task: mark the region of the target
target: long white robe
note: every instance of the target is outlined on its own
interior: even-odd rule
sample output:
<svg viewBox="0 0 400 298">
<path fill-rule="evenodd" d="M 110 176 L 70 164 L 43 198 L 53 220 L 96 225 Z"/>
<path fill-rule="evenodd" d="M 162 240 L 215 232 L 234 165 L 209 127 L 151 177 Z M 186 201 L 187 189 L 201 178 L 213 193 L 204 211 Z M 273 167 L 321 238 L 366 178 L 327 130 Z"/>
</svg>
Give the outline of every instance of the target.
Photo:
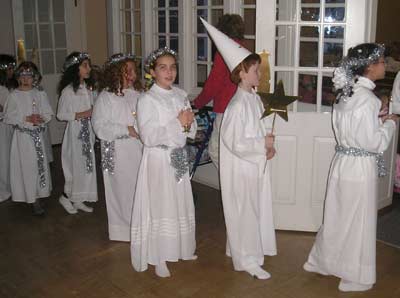
<svg viewBox="0 0 400 298">
<path fill-rule="evenodd" d="M 137 115 L 140 136 L 144 146 L 143 156 L 140 166 L 132 216 L 131 233 L 131 255 L 133 267 L 138 271 L 147 270 L 148 264 L 157 265 L 164 261 L 175 261 L 192 257 L 195 251 L 195 215 L 191 185 L 188 172 L 184 175 L 181 181 L 177 182 L 174 169 L 170 164 L 170 149 L 185 146 L 187 137 L 194 138 L 197 127 L 196 123 L 192 124 L 190 133 L 185 133 L 177 118 L 178 114 L 187 104 L 186 93 L 181 89 L 174 87 L 170 90 L 166 90 L 154 84 L 150 90 L 139 97 Z M 168 146 L 168 149 L 158 147 L 162 145 Z"/>
<path fill-rule="evenodd" d="M 400 70 L 397 74 L 393 83 L 392 92 L 392 112 L 396 114 L 400 114 Z"/>
<path fill-rule="evenodd" d="M 52 188 L 50 170 L 48 166 L 47 156 L 44 143 L 43 133 L 40 133 L 41 137 L 41 142 L 44 158 L 43 162 L 45 179 L 46 183 L 45 187 L 41 187 L 38 172 L 37 154 L 35 148 L 33 139 L 28 133 L 15 129 L 13 135 L 11 146 L 10 161 L 10 180 L 12 196 L 12 201 L 34 203 L 37 198 L 49 197 Z M 46 93 L 34 89 L 27 91 L 21 91 L 17 89 L 10 93 L 6 104 L 4 122 L 22 128 L 33 129 L 38 128 L 30 123 L 25 121 L 26 117 L 32 115 L 33 105 L 33 101 L 35 101 L 37 111 L 42 117 L 47 124 L 54 114 L 48 100 Z"/>
<path fill-rule="evenodd" d="M 376 282 L 376 232 L 378 191 L 377 186 L 377 165 L 374 157 L 355 157 L 350 155 L 336 154 L 333 159 L 330 170 L 328 181 L 324 213 L 324 221 L 317 235 L 315 243 L 309 255 L 308 262 L 323 271 L 349 281 L 368 285 Z M 335 105 L 332 117 L 333 126 L 337 143 L 345 147 L 352 147 L 364 149 L 370 152 L 381 152 L 387 149 L 395 130 L 395 123 L 390 120 L 382 124 L 378 118 L 381 102 L 372 92 L 375 87 L 375 83 L 364 77 L 360 77 L 354 88 L 354 95 L 346 102 L 342 101 Z"/>
<path fill-rule="evenodd" d="M 223 207 L 227 232 L 227 255 L 232 256 L 234 269 L 239 271 L 262 265 L 264 261 L 264 255 L 276 255 L 276 244 L 272 210 L 272 197 L 270 179 L 268 168 L 263 172 L 266 159 L 265 137 L 271 124 L 269 118 L 260 119 L 263 112 L 263 107 L 258 94 L 248 92 L 239 87 L 226 109 L 222 122 L 220 134 L 220 176 Z"/>
<path fill-rule="evenodd" d="M 11 196 L 10 175 L 10 156 L 11 144 L 13 132 L 13 127 L 10 125 L 3 122 L 5 104 L 7 99 L 9 95 L 9 92 L 7 88 L 3 86 L 0 86 L 0 104 L 3 108 L 3 112 L 0 112 L 0 202 L 7 200 Z"/>
<path fill-rule="evenodd" d="M 86 167 L 86 157 L 82 153 L 82 141 L 78 139 L 79 134 L 81 130 L 81 120 L 75 120 L 76 113 L 88 110 L 93 106 L 93 100 L 91 91 L 87 89 L 85 85 L 81 85 L 75 94 L 71 84 L 64 88 L 60 97 L 58 107 L 57 118 L 62 121 L 67 121 L 67 125 L 65 131 L 62 146 L 62 152 L 61 156 L 65 182 L 64 191 L 72 202 L 82 202 L 86 201 L 93 202 L 97 201 L 97 190 L 96 171 L 94 149 L 95 135 L 89 120 L 89 124 L 90 137 L 92 152 L 92 157 L 93 171 L 88 173 Z"/>
<path fill-rule="evenodd" d="M 130 241 L 130 228 L 133 204 L 137 178 L 143 147 L 139 139 L 130 137 L 128 130 L 128 126 L 136 126 L 135 122 L 136 104 L 140 93 L 134 90 L 124 90 L 124 96 L 118 96 L 112 93 L 104 91 L 100 93 L 95 104 L 92 117 L 92 122 L 95 133 L 103 142 L 114 142 L 114 150 L 113 154 L 114 166 L 113 174 L 103 169 L 104 184 L 108 218 L 109 239 L 119 241 Z"/>
</svg>

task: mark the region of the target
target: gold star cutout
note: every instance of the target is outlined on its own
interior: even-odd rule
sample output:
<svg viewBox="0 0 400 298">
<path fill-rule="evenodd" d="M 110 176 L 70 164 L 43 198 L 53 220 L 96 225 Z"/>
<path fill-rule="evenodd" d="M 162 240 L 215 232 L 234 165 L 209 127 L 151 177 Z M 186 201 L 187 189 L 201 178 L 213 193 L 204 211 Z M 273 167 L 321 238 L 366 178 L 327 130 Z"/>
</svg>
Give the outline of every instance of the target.
<svg viewBox="0 0 400 298">
<path fill-rule="evenodd" d="M 299 96 L 286 96 L 284 90 L 283 82 L 280 80 L 277 85 L 275 89 L 274 93 L 264 93 L 260 92 L 258 93 L 264 106 L 265 110 L 261 118 L 262 119 L 274 113 L 278 114 L 282 118 L 286 121 L 288 121 L 287 106 L 300 98 Z"/>
</svg>

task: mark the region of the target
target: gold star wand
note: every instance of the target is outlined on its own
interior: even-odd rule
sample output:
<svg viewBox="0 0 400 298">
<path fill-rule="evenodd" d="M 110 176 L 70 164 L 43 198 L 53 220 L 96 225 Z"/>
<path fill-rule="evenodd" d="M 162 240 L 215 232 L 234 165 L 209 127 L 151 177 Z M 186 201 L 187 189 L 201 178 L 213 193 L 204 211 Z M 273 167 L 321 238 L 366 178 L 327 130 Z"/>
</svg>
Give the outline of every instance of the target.
<svg viewBox="0 0 400 298">
<path fill-rule="evenodd" d="M 261 118 L 262 119 L 272 114 L 274 114 L 271 133 L 272 135 L 274 131 L 275 122 L 277 114 L 287 122 L 288 120 L 287 106 L 295 101 L 301 97 L 297 96 L 286 96 L 284 90 L 283 82 L 280 80 L 277 85 L 275 89 L 274 93 L 270 93 L 258 92 L 259 94 L 265 110 Z M 264 167 L 264 174 L 266 168 L 267 162 L 267 158 Z"/>
</svg>

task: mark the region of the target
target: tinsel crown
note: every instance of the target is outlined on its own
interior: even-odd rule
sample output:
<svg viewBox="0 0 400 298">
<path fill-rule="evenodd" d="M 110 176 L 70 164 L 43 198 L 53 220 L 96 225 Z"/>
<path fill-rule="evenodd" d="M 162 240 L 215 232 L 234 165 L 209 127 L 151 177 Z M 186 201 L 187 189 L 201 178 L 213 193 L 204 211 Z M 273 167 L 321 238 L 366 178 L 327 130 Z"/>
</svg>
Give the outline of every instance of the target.
<svg viewBox="0 0 400 298">
<path fill-rule="evenodd" d="M 85 60 L 90 58 L 89 54 L 85 52 L 80 52 L 80 53 L 71 57 L 64 62 L 63 69 L 64 72 L 70 67 L 76 64 L 80 64 L 81 63 Z"/>
</svg>

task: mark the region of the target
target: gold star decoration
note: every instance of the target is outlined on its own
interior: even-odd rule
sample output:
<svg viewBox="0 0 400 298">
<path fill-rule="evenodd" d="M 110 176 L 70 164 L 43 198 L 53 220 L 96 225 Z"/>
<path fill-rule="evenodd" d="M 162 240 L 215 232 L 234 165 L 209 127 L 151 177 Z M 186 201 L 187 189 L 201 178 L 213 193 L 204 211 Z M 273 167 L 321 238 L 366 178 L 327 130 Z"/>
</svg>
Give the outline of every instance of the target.
<svg viewBox="0 0 400 298">
<path fill-rule="evenodd" d="M 286 96 L 284 90 L 283 82 L 280 80 L 277 85 L 275 89 L 274 93 L 266 93 L 258 92 L 262 102 L 265 110 L 261 118 L 262 119 L 274 113 L 278 114 L 282 118 L 286 121 L 288 121 L 287 106 L 300 98 L 299 96 Z"/>
</svg>

